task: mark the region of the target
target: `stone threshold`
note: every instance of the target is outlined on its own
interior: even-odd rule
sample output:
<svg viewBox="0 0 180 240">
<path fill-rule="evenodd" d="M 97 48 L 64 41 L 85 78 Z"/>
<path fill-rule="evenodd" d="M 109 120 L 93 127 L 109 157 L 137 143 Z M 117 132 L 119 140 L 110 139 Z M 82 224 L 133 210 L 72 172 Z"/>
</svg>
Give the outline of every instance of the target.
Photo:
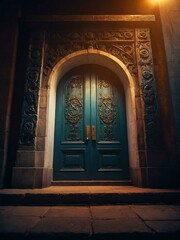
<svg viewBox="0 0 180 240">
<path fill-rule="evenodd" d="M 140 204 L 180 204 L 180 190 L 165 189 L 161 189 L 139 188 L 131 186 L 52 186 L 47 188 L 41 189 L 0 189 L 0 205 L 20 205 L 25 206 L 42 205 L 46 206 L 57 205 L 111 205 Z"/>
<path fill-rule="evenodd" d="M 128 186 L 132 185 L 132 181 L 130 180 L 119 180 L 121 181 L 113 180 L 106 180 L 108 181 L 102 180 L 92 180 L 86 181 L 82 180 L 80 181 L 62 180 L 60 181 L 52 181 L 52 186 Z"/>
</svg>

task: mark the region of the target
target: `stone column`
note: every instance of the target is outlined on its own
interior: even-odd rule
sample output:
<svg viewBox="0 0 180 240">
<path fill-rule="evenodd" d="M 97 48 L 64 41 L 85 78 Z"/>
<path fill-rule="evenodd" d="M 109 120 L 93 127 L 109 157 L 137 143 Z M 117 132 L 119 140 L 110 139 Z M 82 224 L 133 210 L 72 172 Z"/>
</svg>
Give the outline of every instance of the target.
<svg viewBox="0 0 180 240">
<path fill-rule="evenodd" d="M 142 186 L 155 187 L 172 186 L 170 185 L 174 184 L 173 179 L 174 178 L 173 173 L 175 173 L 175 167 L 171 161 L 168 155 L 168 151 L 165 149 L 165 145 L 163 137 L 163 122 L 167 121 L 161 117 L 160 109 L 162 113 L 162 102 L 158 101 L 158 92 L 160 85 L 159 83 L 164 84 L 158 76 L 158 73 L 155 78 L 153 58 L 150 35 L 150 29 L 136 29 L 136 50 L 138 62 L 139 83 L 141 94 L 141 101 L 143 108 L 144 132 L 145 132 L 144 161 L 144 165 L 140 165 L 143 182 L 142 181 Z M 163 103 L 164 105 L 167 99 L 163 99 Z M 157 52 L 153 54 L 157 56 Z M 160 69 L 156 70 L 160 72 Z"/>
<path fill-rule="evenodd" d="M 26 74 L 26 80 L 22 113 L 19 146 L 17 153 L 16 165 L 13 169 L 13 174 L 12 187 L 17 188 L 39 188 L 47 186 L 50 184 L 51 176 L 51 170 L 44 166 L 44 160 L 46 120 L 45 111 L 47 110 L 43 106 L 42 96 L 40 96 L 41 81 L 44 55 L 44 33 L 36 33 L 36 35 L 33 35 L 30 40 L 29 49 L 28 64 Z"/>
</svg>

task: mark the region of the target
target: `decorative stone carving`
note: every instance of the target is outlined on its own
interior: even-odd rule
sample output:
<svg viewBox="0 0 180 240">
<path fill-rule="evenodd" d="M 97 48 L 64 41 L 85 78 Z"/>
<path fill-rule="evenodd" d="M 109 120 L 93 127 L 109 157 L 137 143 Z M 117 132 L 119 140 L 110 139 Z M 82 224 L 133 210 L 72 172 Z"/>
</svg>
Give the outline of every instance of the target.
<svg viewBox="0 0 180 240">
<path fill-rule="evenodd" d="M 133 43 L 125 43 L 127 44 L 121 43 L 109 43 L 103 44 L 105 43 L 100 43 L 97 47 L 98 49 L 109 53 L 115 56 L 121 60 L 126 66 L 132 74 L 132 75 L 136 76 L 137 74 L 136 60 L 135 55 L 135 48 Z"/>
<path fill-rule="evenodd" d="M 26 117 L 25 115 L 22 120 L 21 131 L 20 140 L 20 144 L 25 145 L 33 145 L 35 137 L 36 124 L 37 120 L 37 116 L 35 115 L 29 115 L 28 117 L 28 113 Z"/>
<path fill-rule="evenodd" d="M 44 81 L 48 81 L 49 75 L 52 69 L 58 61 L 67 55 L 76 51 L 91 48 L 98 49 L 109 53 L 115 56 L 121 60 L 127 67 L 131 73 L 135 76 L 137 75 L 137 69 L 135 53 L 134 40 L 135 38 L 133 29 L 123 29 L 125 30 L 113 31 L 104 31 L 96 32 L 98 31 L 82 32 L 50 32 L 46 33 L 47 48 L 45 54 L 45 64 L 43 72 L 44 74 Z"/>
<path fill-rule="evenodd" d="M 64 32 L 50 31 L 45 33 L 44 63 L 43 70 L 43 86 L 47 85 L 49 76 L 53 68 L 58 61 L 69 54 L 79 50 L 91 48 L 107 52 L 115 56 L 123 62 L 137 81 L 137 70 L 139 70 L 142 80 L 140 84 L 144 103 L 144 116 L 146 128 L 147 141 L 149 145 L 154 144 L 158 131 L 158 121 L 159 123 L 158 109 L 153 68 L 152 52 L 151 47 L 150 33 L 148 29 L 121 29 L 118 31 L 98 31 Z M 26 145 L 33 145 L 34 141 L 37 115 L 38 99 L 39 84 L 42 54 L 41 44 L 42 40 L 41 38 L 30 44 L 29 55 L 29 60 L 26 77 L 26 83 L 21 130 L 20 143 Z M 71 96 L 66 101 L 67 106 L 72 108 L 76 104 L 81 110 L 81 103 Z M 68 113 L 66 113 L 65 117 L 69 124 L 76 124 L 77 120 L 70 120 Z M 76 128 L 75 125 L 70 127 L 74 133 Z M 78 88 L 78 81 L 74 81 L 75 87 Z M 27 135 L 32 136 L 28 138 L 25 136 Z"/>
<path fill-rule="evenodd" d="M 41 61 L 42 63 L 42 41 L 36 41 L 31 41 L 30 45 L 29 46 L 29 54 L 28 65 L 26 75 L 26 79 L 25 90 L 23 108 L 22 115 L 22 119 L 20 133 L 20 144 L 23 145 L 34 145 L 35 136 L 36 132 L 37 118 L 38 98 L 38 94 L 40 83 Z"/>
<path fill-rule="evenodd" d="M 146 134 L 147 144 L 150 146 L 156 146 L 157 143 L 159 139 L 160 132 L 159 119 L 158 106 L 156 92 L 155 83 L 155 79 L 153 65 L 152 51 L 151 49 L 150 34 L 149 29 L 136 29 L 136 42 L 137 52 L 138 64 L 141 77 L 140 83 L 144 105 L 144 117 L 146 130 Z"/>
</svg>

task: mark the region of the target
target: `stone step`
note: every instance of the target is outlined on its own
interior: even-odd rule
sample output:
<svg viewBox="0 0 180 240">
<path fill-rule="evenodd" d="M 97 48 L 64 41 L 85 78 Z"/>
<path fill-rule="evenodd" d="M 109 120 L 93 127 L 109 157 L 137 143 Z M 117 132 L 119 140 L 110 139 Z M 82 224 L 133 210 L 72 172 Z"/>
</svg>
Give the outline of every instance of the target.
<svg viewBox="0 0 180 240">
<path fill-rule="evenodd" d="M 120 181 L 108 180 L 107 181 L 99 180 L 83 181 L 84 180 L 80 181 L 71 181 L 67 180 L 69 181 L 52 181 L 52 186 L 130 186 L 132 185 L 132 181 L 130 180 L 118 180 Z"/>
<path fill-rule="evenodd" d="M 41 189 L 0 189 L 0 205 L 64 205 L 98 205 L 121 204 L 180 204 L 180 190 L 164 189 L 157 189 L 139 188 L 131 186 L 50 186 L 52 187 Z"/>
</svg>

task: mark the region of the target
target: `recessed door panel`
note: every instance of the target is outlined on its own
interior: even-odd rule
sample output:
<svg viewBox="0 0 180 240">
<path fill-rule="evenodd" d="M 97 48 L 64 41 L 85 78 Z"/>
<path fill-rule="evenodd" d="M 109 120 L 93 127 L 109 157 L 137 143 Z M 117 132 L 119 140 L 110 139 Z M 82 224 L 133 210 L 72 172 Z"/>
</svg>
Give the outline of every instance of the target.
<svg viewBox="0 0 180 240">
<path fill-rule="evenodd" d="M 128 156 L 126 130 L 125 106 L 123 89 L 118 78 L 109 70 L 103 67 L 92 65 L 86 65 L 73 70 L 64 77 L 59 83 L 57 91 L 55 134 L 54 161 L 54 180 L 59 180 L 63 179 L 70 180 L 89 180 L 97 179 L 101 180 L 114 179 L 128 179 Z"/>
</svg>

